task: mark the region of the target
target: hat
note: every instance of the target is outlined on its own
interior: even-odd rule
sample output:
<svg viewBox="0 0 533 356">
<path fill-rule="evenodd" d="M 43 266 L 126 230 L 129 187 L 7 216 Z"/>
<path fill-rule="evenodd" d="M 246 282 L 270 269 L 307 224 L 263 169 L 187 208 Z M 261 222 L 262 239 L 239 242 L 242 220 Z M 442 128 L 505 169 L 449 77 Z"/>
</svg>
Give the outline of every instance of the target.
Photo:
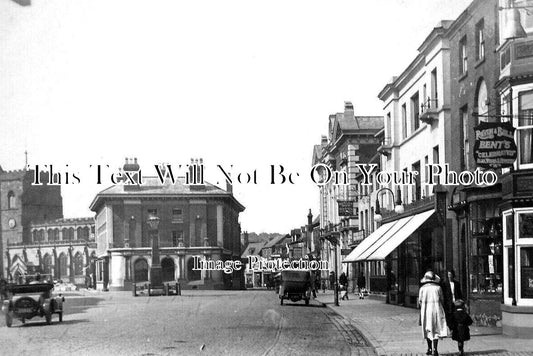
<svg viewBox="0 0 533 356">
<path fill-rule="evenodd" d="M 458 308 L 460 308 L 464 307 L 465 304 L 463 300 L 459 299 L 454 301 L 454 306 Z"/>
<path fill-rule="evenodd" d="M 424 277 L 420 281 L 422 284 L 430 282 L 436 283 L 440 283 L 440 277 L 435 274 L 431 271 L 429 271 L 425 273 Z"/>
</svg>

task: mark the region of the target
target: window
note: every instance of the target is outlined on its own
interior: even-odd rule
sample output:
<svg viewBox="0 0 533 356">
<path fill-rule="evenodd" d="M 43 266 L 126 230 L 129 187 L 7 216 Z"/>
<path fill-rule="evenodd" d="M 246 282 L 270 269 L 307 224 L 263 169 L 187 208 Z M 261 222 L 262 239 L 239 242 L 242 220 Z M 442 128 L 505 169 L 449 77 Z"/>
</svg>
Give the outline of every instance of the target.
<svg viewBox="0 0 533 356">
<path fill-rule="evenodd" d="M 419 115 L 419 94 L 417 91 L 416 94 L 411 97 L 411 123 L 412 131 L 416 131 L 419 127 L 420 126 Z"/>
<path fill-rule="evenodd" d="M 176 208 L 172 209 L 172 223 L 183 223 L 183 213 L 182 209 L 181 209 Z"/>
<path fill-rule="evenodd" d="M 15 195 L 13 191 L 9 191 L 7 197 L 7 201 L 8 205 L 7 207 L 8 209 L 12 209 L 16 208 L 16 204 Z"/>
<path fill-rule="evenodd" d="M 489 121 L 487 116 L 489 111 L 488 104 L 489 103 L 488 98 L 488 93 L 486 83 L 482 78 L 478 84 L 477 93 L 477 107 L 475 111 L 479 114 L 478 119 L 478 124 L 483 121 Z"/>
<path fill-rule="evenodd" d="M 77 276 L 83 275 L 83 258 L 82 254 L 78 252 L 74 257 L 74 274 Z"/>
<path fill-rule="evenodd" d="M 384 136 L 384 145 L 387 145 L 392 143 L 391 136 L 392 138 L 391 131 L 392 133 L 391 120 L 391 113 L 389 112 L 386 117 L 385 138 Z"/>
<path fill-rule="evenodd" d="M 462 151 L 461 158 L 461 170 L 467 170 L 469 166 L 469 154 L 470 149 L 469 144 L 469 133 L 468 116 L 467 105 L 460 109 L 460 115 L 462 128 L 461 151 Z"/>
<path fill-rule="evenodd" d="M 157 215 L 157 209 L 153 209 L 153 208 L 151 209 L 147 209 L 147 212 L 149 217 L 152 216 L 156 217 Z"/>
<path fill-rule="evenodd" d="M 425 175 L 424 179 L 426 183 L 428 181 L 430 173 L 427 167 L 429 163 L 429 158 L 427 154 L 424 159 Z M 425 188 L 423 192 L 423 197 L 428 197 L 429 195 L 429 185 L 427 184 L 425 184 Z"/>
<path fill-rule="evenodd" d="M 485 55 L 485 49 L 484 28 L 484 21 L 482 18 L 476 25 L 476 60 L 480 60 L 484 59 Z"/>
<path fill-rule="evenodd" d="M 523 92 L 519 94 L 519 112 L 517 128 L 518 158 L 518 163 L 521 168 L 533 167 L 533 91 Z"/>
<path fill-rule="evenodd" d="M 431 102 L 429 103 L 431 108 L 437 108 L 438 106 L 438 96 L 437 75 L 437 68 L 435 68 L 431 73 Z"/>
<path fill-rule="evenodd" d="M 439 164 L 439 147 L 438 145 L 433 148 L 433 164 Z M 436 180 L 436 184 L 440 184 L 440 176 L 437 176 Z"/>
<path fill-rule="evenodd" d="M 406 138 L 407 136 L 407 117 L 406 104 L 403 104 L 402 106 L 401 115 L 403 130 L 402 135 L 403 133 L 403 138 Z"/>
<path fill-rule="evenodd" d="M 421 199 L 421 172 L 420 161 L 419 161 L 412 165 L 412 171 L 417 173 L 415 177 L 415 184 L 413 188 L 413 201 L 416 201 Z"/>
<path fill-rule="evenodd" d="M 467 67 L 467 47 L 466 36 L 465 36 L 460 40 L 459 45 L 459 74 L 461 75 L 466 73 L 468 68 Z"/>
<path fill-rule="evenodd" d="M 176 231 L 172 231 L 172 245 L 173 247 L 177 247 L 179 246 L 180 238 L 182 242 L 183 240 L 183 231 L 180 230 Z"/>
<path fill-rule="evenodd" d="M 503 255 L 502 246 L 503 240 L 502 221 L 498 209 L 498 199 L 477 202 L 471 206 L 472 221 L 471 222 L 471 231 L 472 237 L 470 247 L 471 257 L 471 292 L 478 294 L 503 293 Z"/>
</svg>

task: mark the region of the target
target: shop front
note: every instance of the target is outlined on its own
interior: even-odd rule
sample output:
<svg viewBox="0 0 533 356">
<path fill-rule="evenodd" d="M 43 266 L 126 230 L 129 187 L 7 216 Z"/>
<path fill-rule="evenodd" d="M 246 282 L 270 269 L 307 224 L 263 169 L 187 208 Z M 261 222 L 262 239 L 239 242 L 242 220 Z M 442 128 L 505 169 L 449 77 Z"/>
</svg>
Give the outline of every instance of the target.
<svg viewBox="0 0 533 356">
<path fill-rule="evenodd" d="M 501 207 L 502 214 L 503 234 L 504 238 L 503 243 L 504 286 L 503 290 L 504 298 L 504 303 L 501 307 L 502 314 L 503 334 L 515 337 L 531 337 L 533 333 L 533 197 L 533 169 L 512 172 L 503 177 L 503 203 Z"/>
<path fill-rule="evenodd" d="M 406 207 L 404 213 L 391 215 L 383 219 L 383 223 L 377 230 L 362 241 L 343 262 L 348 263 L 385 261 L 385 285 L 387 289 L 387 302 L 416 308 L 421 276 L 428 270 L 433 270 L 439 275 L 445 276 L 446 229 L 445 225 L 446 213 L 445 208 L 446 190 Z"/>
</svg>

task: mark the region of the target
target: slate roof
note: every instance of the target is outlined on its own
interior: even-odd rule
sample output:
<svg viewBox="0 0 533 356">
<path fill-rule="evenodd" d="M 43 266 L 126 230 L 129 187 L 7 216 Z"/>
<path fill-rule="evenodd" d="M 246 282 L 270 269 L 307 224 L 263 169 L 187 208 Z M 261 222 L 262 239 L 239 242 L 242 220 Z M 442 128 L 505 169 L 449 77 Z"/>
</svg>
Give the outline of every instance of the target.
<svg viewBox="0 0 533 356">
<path fill-rule="evenodd" d="M 193 196 L 200 197 L 226 197 L 234 200 L 238 207 L 243 211 L 244 207 L 235 199 L 232 193 L 222 189 L 212 184 L 207 182 L 202 186 L 185 185 L 185 178 L 181 177 L 177 178 L 174 185 L 168 180 L 163 184 L 156 178 L 149 178 L 143 177 L 143 184 L 137 187 L 127 187 L 123 184 L 119 184 L 111 186 L 98 193 L 90 205 L 90 209 L 94 211 L 100 200 L 107 198 L 141 197 L 189 197 Z"/>
<path fill-rule="evenodd" d="M 253 242 L 248 244 L 245 249 L 241 256 L 241 258 L 245 258 L 249 256 L 260 256 L 260 253 L 266 242 Z"/>
</svg>

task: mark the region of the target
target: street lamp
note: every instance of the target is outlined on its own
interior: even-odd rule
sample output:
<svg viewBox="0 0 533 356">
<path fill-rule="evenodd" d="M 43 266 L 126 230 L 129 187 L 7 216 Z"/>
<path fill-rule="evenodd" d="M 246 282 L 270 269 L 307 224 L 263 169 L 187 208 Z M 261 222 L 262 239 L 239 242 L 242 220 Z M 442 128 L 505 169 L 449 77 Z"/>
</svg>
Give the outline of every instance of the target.
<svg viewBox="0 0 533 356">
<path fill-rule="evenodd" d="M 152 214 L 148 219 L 147 223 L 150 229 L 150 233 L 152 240 L 152 261 L 149 274 L 150 288 L 161 288 L 163 283 L 162 282 L 162 272 L 160 260 L 159 249 L 159 238 L 158 229 L 160 218 Z"/>
<path fill-rule="evenodd" d="M 383 218 L 381 214 L 379 200 L 379 194 L 384 191 L 389 191 L 391 194 L 394 202 L 394 194 L 392 190 L 388 188 L 381 188 L 381 189 L 377 191 L 376 195 L 375 212 L 374 219 L 377 223 L 381 222 Z M 404 208 L 402 204 L 400 187 L 397 190 L 397 198 L 395 202 L 395 206 L 394 210 L 397 214 L 401 214 L 404 212 Z"/>
</svg>

